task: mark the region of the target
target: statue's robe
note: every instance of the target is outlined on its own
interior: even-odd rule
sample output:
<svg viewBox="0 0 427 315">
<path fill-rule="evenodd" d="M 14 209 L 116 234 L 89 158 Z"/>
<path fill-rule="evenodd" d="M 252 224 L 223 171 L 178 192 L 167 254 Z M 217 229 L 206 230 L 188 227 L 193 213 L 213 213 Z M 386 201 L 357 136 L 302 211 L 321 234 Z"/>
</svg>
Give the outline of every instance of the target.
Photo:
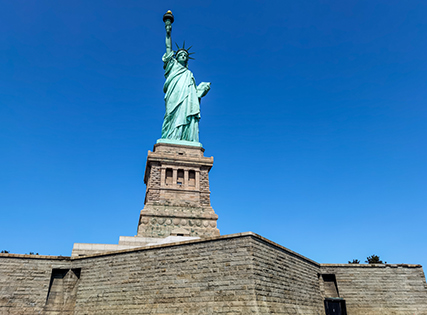
<svg viewBox="0 0 427 315">
<path fill-rule="evenodd" d="M 165 76 L 166 80 L 164 84 L 163 90 L 165 94 L 165 98 L 166 111 L 162 128 L 162 139 L 171 139 L 193 141 L 199 141 L 199 130 L 198 125 L 200 117 L 200 104 L 195 81 L 192 72 L 178 62 L 174 57 L 174 51 L 163 55 L 162 59 L 164 63 Z"/>
</svg>

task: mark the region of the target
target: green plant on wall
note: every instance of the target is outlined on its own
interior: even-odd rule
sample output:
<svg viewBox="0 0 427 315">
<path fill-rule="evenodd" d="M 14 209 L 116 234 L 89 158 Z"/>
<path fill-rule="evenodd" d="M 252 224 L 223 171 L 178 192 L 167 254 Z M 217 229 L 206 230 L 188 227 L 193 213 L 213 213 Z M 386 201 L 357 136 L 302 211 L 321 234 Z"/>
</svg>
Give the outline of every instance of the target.
<svg viewBox="0 0 427 315">
<path fill-rule="evenodd" d="M 379 264 L 388 263 L 386 262 L 382 262 L 384 261 L 380 260 L 380 257 L 374 254 L 372 255 L 367 257 L 367 261 L 365 261 L 366 263 L 371 264 Z"/>
</svg>

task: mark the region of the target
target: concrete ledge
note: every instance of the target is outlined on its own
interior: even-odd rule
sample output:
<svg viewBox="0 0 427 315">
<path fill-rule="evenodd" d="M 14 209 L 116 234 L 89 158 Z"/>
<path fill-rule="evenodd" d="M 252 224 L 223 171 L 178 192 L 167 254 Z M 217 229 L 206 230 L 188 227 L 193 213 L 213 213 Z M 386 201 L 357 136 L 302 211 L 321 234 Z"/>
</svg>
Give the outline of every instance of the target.
<svg viewBox="0 0 427 315">
<path fill-rule="evenodd" d="M 334 264 L 329 265 L 325 264 L 320 264 L 283 246 L 276 243 L 253 232 L 242 232 L 244 233 L 239 233 L 199 239 L 177 241 L 164 244 L 159 244 L 142 246 L 138 245 L 97 244 L 85 243 L 75 243 L 75 247 L 77 244 L 77 250 L 103 250 L 99 253 L 88 254 L 84 256 L 54 256 L 34 255 L 12 254 L 0 254 L 0 257 L 43 259 L 74 260 L 85 259 L 95 257 L 115 255 L 140 251 L 169 247 L 208 242 L 212 242 L 229 239 L 244 237 L 252 237 L 295 256 L 300 258 L 317 266 L 341 266 Z M 124 237 L 123 241 L 129 241 L 129 239 L 134 237 Z M 342 266 L 347 266 L 347 264 L 343 264 Z"/>
<path fill-rule="evenodd" d="M 178 241 L 178 240 L 167 243 L 149 244 L 145 246 L 141 246 L 137 244 L 134 245 L 131 243 L 148 242 L 154 238 L 120 236 L 119 244 L 101 244 L 79 243 L 74 244 L 78 245 L 78 249 L 102 249 L 104 252 L 90 254 L 83 256 L 59 256 L 37 255 L 18 254 L 6 253 L 0 253 L 0 257 L 8 258 L 37 259 L 72 260 L 76 260 L 103 256 L 118 255 L 126 253 L 176 246 L 210 242 L 243 237 L 252 237 L 300 258 L 317 266 L 325 268 L 329 267 L 338 268 L 422 268 L 422 265 L 416 264 L 332 264 L 318 263 L 281 245 L 276 243 L 253 232 L 245 232 L 219 236 L 201 239 L 194 239 Z M 163 241 L 164 239 L 159 238 L 155 241 Z M 120 242 L 126 243 L 121 246 Z M 182 239 L 184 237 L 178 237 Z"/>
<path fill-rule="evenodd" d="M 156 143 L 157 144 L 163 144 L 180 146 L 195 147 L 202 148 L 203 146 L 200 142 L 183 140 L 165 139 L 158 139 Z"/>
<path fill-rule="evenodd" d="M 350 268 L 388 268 L 386 267 L 393 268 L 422 268 L 422 266 L 418 264 L 320 264 L 321 267 L 329 267 Z"/>
<path fill-rule="evenodd" d="M 265 238 L 255 233 L 251 232 L 242 232 L 244 233 L 239 233 L 220 236 L 206 238 L 202 239 L 190 240 L 177 242 L 164 244 L 158 244 L 154 245 L 135 248 L 113 251 L 109 252 L 97 253 L 90 255 L 71 257 L 72 260 L 77 260 L 90 258 L 104 256 L 118 255 L 126 253 L 156 249 L 161 248 L 179 246 L 191 244 L 201 243 L 212 242 L 229 239 L 244 237 L 252 237 L 259 240 L 299 258 L 304 260 L 317 266 L 320 266 L 320 264 L 312 260 L 289 249 Z"/>
<path fill-rule="evenodd" d="M 142 246 L 138 244 L 134 245 L 112 244 L 105 244 L 85 243 L 75 243 L 74 246 L 73 250 L 79 250 L 108 251 L 113 251 L 127 249 L 131 247 L 140 247 Z"/>
<path fill-rule="evenodd" d="M 56 256 L 42 255 L 38 255 L 20 254 L 4 253 L 0 253 L 0 257 L 3 258 L 13 258 L 32 259 L 36 259 L 63 260 L 71 260 L 71 257 L 69 256 Z"/>
</svg>

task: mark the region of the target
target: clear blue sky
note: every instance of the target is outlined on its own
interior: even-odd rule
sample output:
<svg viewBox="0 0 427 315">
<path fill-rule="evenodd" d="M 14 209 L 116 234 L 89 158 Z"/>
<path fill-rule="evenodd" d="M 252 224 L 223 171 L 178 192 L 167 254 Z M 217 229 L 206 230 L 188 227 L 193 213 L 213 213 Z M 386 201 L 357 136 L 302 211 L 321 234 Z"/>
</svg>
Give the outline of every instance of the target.
<svg viewBox="0 0 427 315">
<path fill-rule="evenodd" d="M 344 263 L 355 258 L 362 260 L 374 253 L 390 263 L 419 263 L 427 267 L 427 165 L 427 19 L 427 3 L 423 1 L 305 1 L 157 1 L 55 1 L 1 1 L 0 9 L 0 248 L 16 253 L 36 252 L 49 255 L 70 255 L 73 243 L 117 243 L 120 235 L 135 235 L 145 193 L 143 178 L 146 156 L 160 136 L 164 112 L 162 55 L 165 49 L 162 16 L 169 8 L 174 14 L 173 41 L 193 45 L 196 60 L 189 63 L 197 81 L 211 81 L 213 87 L 201 104 L 200 138 L 208 156 L 214 156 L 215 162 L 210 174 L 212 205 L 219 216 L 218 226 L 222 234 L 252 231 L 321 263 Z"/>
</svg>

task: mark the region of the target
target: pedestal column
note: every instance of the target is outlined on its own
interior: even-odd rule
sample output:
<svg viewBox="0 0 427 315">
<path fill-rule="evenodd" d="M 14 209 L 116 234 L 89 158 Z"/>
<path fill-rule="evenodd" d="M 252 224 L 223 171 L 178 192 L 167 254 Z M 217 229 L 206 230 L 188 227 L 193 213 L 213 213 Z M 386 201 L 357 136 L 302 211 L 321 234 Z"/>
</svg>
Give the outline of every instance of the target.
<svg viewBox="0 0 427 315">
<path fill-rule="evenodd" d="M 183 233 L 190 236 L 197 236 L 202 238 L 220 235 L 217 225 L 218 218 L 210 204 L 209 178 L 208 174 L 213 164 L 213 157 L 208 158 L 203 156 L 204 149 L 200 147 L 162 143 L 157 143 L 154 147 L 153 152 L 148 152 L 144 181 L 147 185 L 144 209 L 141 211 L 138 229 L 138 236 L 151 237 L 166 237 L 170 235 L 179 235 Z M 194 174 L 194 185 L 189 184 L 189 173 Z M 172 181 L 166 178 L 172 170 Z M 183 179 L 178 178 L 178 174 L 183 174 Z"/>
</svg>

